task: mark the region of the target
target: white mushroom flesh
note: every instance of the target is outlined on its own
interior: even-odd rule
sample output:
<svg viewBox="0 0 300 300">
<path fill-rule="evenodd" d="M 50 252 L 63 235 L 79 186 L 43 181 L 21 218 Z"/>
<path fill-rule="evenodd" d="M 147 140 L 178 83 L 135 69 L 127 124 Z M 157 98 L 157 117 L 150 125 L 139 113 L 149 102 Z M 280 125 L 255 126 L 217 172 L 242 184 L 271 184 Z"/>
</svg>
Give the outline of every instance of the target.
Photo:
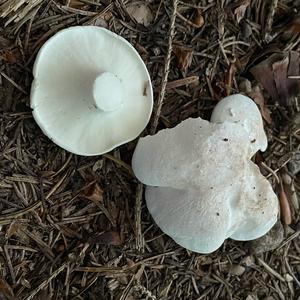
<svg viewBox="0 0 300 300">
<path fill-rule="evenodd" d="M 228 121 L 224 117 L 223 122 L 211 123 L 200 118 L 185 120 L 174 128 L 162 130 L 153 136 L 148 136 L 140 139 L 134 153 L 132 163 L 133 170 L 138 179 L 148 186 L 146 190 L 146 200 L 148 209 L 159 227 L 179 244 L 188 249 L 202 253 L 209 253 L 219 248 L 226 238 L 230 237 L 237 240 L 250 240 L 258 238 L 270 230 L 277 220 L 278 208 L 278 200 L 269 183 L 261 174 L 258 167 L 250 160 L 254 150 L 250 138 L 256 138 L 255 148 L 260 149 L 265 147 L 265 136 L 259 111 L 254 109 L 251 102 L 248 109 L 253 113 L 251 122 L 246 122 L 241 118 L 236 123 L 229 111 Z M 253 101 L 242 96 L 241 105 L 245 107 L 245 101 Z M 259 121 L 260 127 L 256 127 L 255 118 Z M 232 107 L 227 102 L 226 107 Z M 246 129 L 245 124 L 251 124 Z M 217 105 L 222 106 L 222 101 Z M 240 111 L 235 106 L 235 111 Z M 236 105 L 236 97 L 233 100 Z"/>
<path fill-rule="evenodd" d="M 31 104 L 34 118 L 45 134 L 58 145 L 71 152 L 82 155 L 98 155 L 106 152 L 137 137 L 147 125 L 152 111 L 153 99 L 151 81 L 145 65 L 138 53 L 125 39 L 103 28 L 95 26 L 75 26 L 60 31 L 47 41 L 39 51 L 33 70 L 34 79 L 31 91 Z"/>
</svg>

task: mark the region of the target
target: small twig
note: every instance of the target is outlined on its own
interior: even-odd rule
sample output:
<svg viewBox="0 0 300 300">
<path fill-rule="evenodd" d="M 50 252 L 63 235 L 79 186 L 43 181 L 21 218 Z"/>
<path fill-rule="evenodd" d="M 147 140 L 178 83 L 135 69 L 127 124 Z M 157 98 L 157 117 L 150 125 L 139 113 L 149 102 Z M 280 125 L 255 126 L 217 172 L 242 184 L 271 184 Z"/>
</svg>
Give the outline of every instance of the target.
<svg viewBox="0 0 300 300">
<path fill-rule="evenodd" d="M 257 259 L 260 263 L 269 273 L 273 275 L 278 279 L 283 282 L 285 282 L 285 280 L 279 273 L 274 270 L 266 263 L 261 259 L 257 257 Z"/>
<path fill-rule="evenodd" d="M 176 251 L 169 251 L 150 257 L 146 258 L 134 263 L 133 265 L 129 266 L 127 265 L 123 267 L 115 267 L 99 266 L 93 267 L 95 266 L 83 267 L 76 267 L 73 271 L 84 272 L 99 273 L 99 274 L 103 273 L 104 274 L 108 273 L 109 274 L 124 274 L 125 272 L 129 272 L 136 267 L 146 263 L 147 262 L 153 260 L 158 259 L 165 256 L 169 256 L 173 255 Z"/>
<path fill-rule="evenodd" d="M 35 203 L 32 205 L 22 210 L 19 210 L 19 211 L 6 214 L 5 214 L 1 216 L 0 214 L 0 225 L 3 225 L 8 224 L 13 220 L 23 215 L 28 213 L 29 212 L 34 210 L 39 207 L 42 203 L 40 200 L 39 202 Z"/>
<path fill-rule="evenodd" d="M 128 283 L 126 287 L 123 291 L 121 296 L 120 296 L 119 300 L 123 300 L 127 299 L 128 294 L 131 288 L 132 282 L 133 284 L 134 278 L 135 276 L 133 275 Z"/>
<path fill-rule="evenodd" d="M 17 283 L 16 282 L 16 279 L 14 270 L 12 264 L 11 259 L 9 255 L 8 250 L 6 245 L 4 245 L 3 248 L 5 256 L 7 262 L 8 268 L 9 269 L 13 284 Z"/>
<path fill-rule="evenodd" d="M 251 46 L 250 44 L 242 41 L 230 41 L 228 42 L 223 44 L 223 47 L 224 49 L 228 47 L 228 46 L 241 44 L 242 45 L 249 47 Z"/>
<path fill-rule="evenodd" d="M 143 252 L 144 248 L 144 239 L 142 234 L 141 221 L 141 206 L 143 190 L 143 186 L 140 182 L 137 187 L 136 195 L 135 212 L 135 220 L 136 240 L 136 249 L 139 251 Z"/>
<path fill-rule="evenodd" d="M 66 172 L 62 177 L 52 188 L 47 194 L 45 197 L 45 200 L 48 200 L 57 190 L 62 184 L 67 177 L 69 175 L 70 175 L 68 171 L 66 171 Z"/>
<path fill-rule="evenodd" d="M 282 222 L 286 225 L 290 225 L 292 222 L 292 215 L 289 202 L 285 192 L 282 180 L 280 180 L 279 187 L 280 188 L 279 195 L 280 209 Z"/>
<path fill-rule="evenodd" d="M 189 25 L 193 27 L 198 28 L 202 27 L 203 23 L 200 25 L 193 22 L 184 17 L 183 15 L 178 12 L 177 11 L 177 15 L 178 17 Z"/>
<path fill-rule="evenodd" d="M 275 12 L 278 4 L 278 0 L 272 0 L 270 5 L 269 12 L 267 18 L 265 30 L 264 40 L 268 41 L 268 37 L 272 29 L 273 21 Z"/>
<path fill-rule="evenodd" d="M 96 6 L 103 7 L 103 4 L 93 1 L 85 0 L 78 0 L 83 3 L 92 5 Z"/>
<path fill-rule="evenodd" d="M 197 76 L 192 76 L 188 77 L 172 81 L 167 83 L 166 90 L 168 90 L 180 87 L 182 86 L 192 84 L 190 83 L 195 83 L 199 81 L 199 77 Z"/>
<path fill-rule="evenodd" d="M 230 62 L 225 52 L 225 50 L 221 41 L 219 41 L 219 46 L 222 54 L 225 60 L 227 65 L 229 66 L 230 64 Z"/>
<path fill-rule="evenodd" d="M 50 247 L 40 238 L 33 233 L 29 231 L 26 229 L 21 229 L 21 232 L 26 235 L 30 238 L 37 244 L 40 249 L 50 261 L 53 261 L 53 259 L 55 256 Z"/>
<path fill-rule="evenodd" d="M 294 274 L 294 273 L 291 268 L 288 262 L 288 260 L 285 256 L 285 264 L 289 272 L 289 273 L 293 278 L 295 282 L 298 286 L 299 288 L 300 286 L 300 282 Z"/>
<path fill-rule="evenodd" d="M 68 263 L 64 263 L 63 265 L 51 274 L 49 278 L 42 282 L 37 288 L 32 291 L 30 295 L 25 299 L 28 300 L 34 299 L 36 294 L 43 289 L 55 278 L 66 268 L 67 264 Z"/>
<path fill-rule="evenodd" d="M 169 34 L 167 56 L 165 62 L 164 73 L 160 92 L 158 100 L 156 112 L 155 112 L 152 126 L 150 131 L 152 135 L 153 134 L 155 133 L 160 115 L 162 106 L 164 100 L 166 89 L 168 78 L 170 67 L 171 56 L 173 48 L 172 46 L 173 38 L 175 34 L 175 23 L 177 12 L 178 0 L 173 0 L 173 12 L 171 18 Z"/>
<path fill-rule="evenodd" d="M 279 185 L 280 181 L 280 180 L 277 174 L 275 173 L 277 172 L 272 169 L 267 165 L 263 162 L 260 164 L 268 171 L 273 175 Z"/>
<path fill-rule="evenodd" d="M 285 240 L 277 249 L 278 250 L 282 248 L 286 245 L 292 241 L 300 235 L 300 231 L 297 231 L 294 233 Z"/>
<path fill-rule="evenodd" d="M 134 176 L 133 170 L 132 170 L 131 166 L 127 164 L 121 160 L 109 154 L 103 154 L 102 156 L 114 162 L 120 166 L 121 166 L 126 169 L 131 176 Z"/>
<path fill-rule="evenodd" d="M 15 87 L 20 91 L 26 95 L 27 95 L 27 92 L 22 88 L 13 80 L 4 73 L 2 72 L 0 72 L 1 75 Z"/>
</svg>

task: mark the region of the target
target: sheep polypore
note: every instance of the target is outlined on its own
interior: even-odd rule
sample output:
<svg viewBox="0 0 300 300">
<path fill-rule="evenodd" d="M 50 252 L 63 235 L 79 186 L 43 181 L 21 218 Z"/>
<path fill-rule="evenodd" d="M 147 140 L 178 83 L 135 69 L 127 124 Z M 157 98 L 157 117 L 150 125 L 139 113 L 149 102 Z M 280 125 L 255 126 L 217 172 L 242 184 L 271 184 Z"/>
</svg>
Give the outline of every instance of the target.
<svg viewBox="0 0 300 300">
<path fill-rule="evenodd" d="M 225 117 L 222 122 L 211 123 L 200 118 L 185 120 L 174 128 L 162 130 L 153 136 L 147 136 L 140 139 L 135 150 L 132 161 L 133 170 L 137 178 L 147 186 L 145 194 L 147 206 L 152 216 L 159 227 L 179 244 L 188 249 L 202 253 L 209 253 L 219 248 L 226 238 L 230 238 L 238 240 L 249 240 L 258 238 L 270 230 L 277 220 L 278 208 L 278 200 L 269 183 L 261 174 L 258 167 L 250 160 L 253 149 L 250 138 L 257 139 L 256 148 L 265 147 L 259 141 L 258 135 L 264 134 L 261 121 L 259 130 L 254 133 L 250 130 L 257 130 L 257 126 L 245 128 L 245 120 L 238 121 L 229 117 L 228 121 Z M 249 98 L 241 97 L 241 104 L 233 96 L 233 103 L 245 107 L 247 104 L 255 115 L 250 118 L 261 120 L 260 112 L 253 108 L 254 103 Z M 226 99 L 225 107 L 230 107 L 230 100 Z M 222 107 L 222 101 L 218 105 Z"/>
</svg>

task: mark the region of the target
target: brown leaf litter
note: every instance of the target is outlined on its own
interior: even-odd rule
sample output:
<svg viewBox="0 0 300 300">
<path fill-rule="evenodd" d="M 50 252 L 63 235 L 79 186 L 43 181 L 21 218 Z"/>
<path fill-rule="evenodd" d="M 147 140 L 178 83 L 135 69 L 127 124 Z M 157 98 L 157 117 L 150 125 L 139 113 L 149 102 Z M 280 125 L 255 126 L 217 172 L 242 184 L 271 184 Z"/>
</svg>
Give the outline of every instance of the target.
<svg viewBox="0 0 300 300">
<path fill-rule="evenodd" d="M 299 52 L 295 51 L 291 51 L 289 52 L 275 53 L 270 56 L 255 66 L 251 68 L 250 72 L 251 72 L 257 81 L 261 83 L 268 94 L 272 97 L 273 101 L 276 101 L 285 106 L 291 106 L 293 102 L 295 97 L 299 95 L 300 64 Z"/>
<path fill-rule="evenodd" d="M 263 118 L 268 124 L 271 124 L 272 122 L 271 116 L 271 112 L 267 106 L 266 105 L 266 101 L 260 88 L 257 84 L 256 86 L 254 86 L 249 94 L 249 95 L 256 103 L 259 107 Z"/>
<path fill-rule="evenodd" d="M 150 1 L 32 0 L 24 1 L 0 0 L 0 48 L 10 53 L 0 57 L 0 299 L 82 299 L 96 300 L 101 299 L 180 299 L 289 300 L 300 298 L 300 225 L 299 200 L 300 186 L 297 155 L 299 151 L 299 103 L 297 97 L 299 36 L 295 25 L 286 37 L 274 25 L 292 23 L 297 25 L 298 1 L 285 0 L 279 1 L 271 21 L 267 21 L 273 1 L 252 0 L 226 1 L 192 1 L 158 0 Z M 278 177 L 282 178 L 283 189 L 290 207 L 291 224 L 286 216 L 283 224 L 279 221 L 269 233 L 260 239 L 250 242 L 240 242 L 229 239 L 214 253 L 203 255 L 186 250 L 176 244 L 157 227 L 147 210 L 142 185 L 138 184 L 130 166 L 136 140 L 121 146 L 103 156 L 85 157 L 70 154 L 52 143 L 41 131 L 33 120 L 29 106 L 30 85 L 32 80 L 32 66 L 38 50 L 48 38 L 63 28 L 76 25 L 92 25 L 103 26 L 121 35 L 138 48 L 151 76 L 154 90 L 156 124 L 151 122 L 143 134 L 149 134 L 150 130 L 175 126 L 183 120 L 192 117 L 209 118 L 217 100 L 224 96 L 242 91 L 241 80 L 247 78 L 256 93 L 253 97 L 262 113 L 269 144 L 268 151 L 255 155 L 261 170 L 279 196 Z M 259 90 L 248 70 L 268 57 L 272 58 L 259 69 L 257 78 Z M 264 31 L 266 22 L 271 25 L 272 39 L 272 45 L 266 46 Z M 139 7 L 147 5 L 146 11 L 139 12 Z M 135 13 L 127 9 L 135 3 Z M 150 22 L 147 15 L 150 9 L 152 14 Z M 183 51 L 175 54 L 177 46 Z M 267 117 L 270 110 L 272 121 Z M 288 29 L 281 25 L 282 32 Z M 290 15 L 287 23 L 283 19 Z"/>
<path fill-rule="evenodd" d="M 114 231 L 108 231 L 110 232 L 105 232 L 101 234 L 96 236 L 92 239 L 92 243 L 98 244 L 111 245 L 118 246 L 122 244 L 122 241 L 120 236 L 118 232 Z"/>
<path fill-rule="evenodd" d="M 267 105 L 266 100 L 264 96 L 260 86 L 256 84 L 253 88 L 251 82 L 247 79 L 243 79 L 240 83 L 239 85 L 240 91 L 246 94 L 255 101 L 255 102 L 258 106 L 260 110 L 262 117 L 269 125 L 272 124 L 271 112 Z"/>
<path fill-rule="evenodd" d="M 187 70 L 190 66 L 192 62 L 193 56 L 193 50 L 191 49 L 180 47 L 175 47 L 173 50 L 175 54 L 178 64 L 179 68 L 184 72 L 188 71 Z"/>
<path fill-rule="evenodd" d="M 241 23 L 239 22 L 244 18 L 246 11 L 249 6 L 251 2 L 251 0 L 241 0 L 243 1 L 239 1 L 236 5 L 238 6 L 234 9 L 234 14 L 236 17 L 237 23 Z"/>
</svg>

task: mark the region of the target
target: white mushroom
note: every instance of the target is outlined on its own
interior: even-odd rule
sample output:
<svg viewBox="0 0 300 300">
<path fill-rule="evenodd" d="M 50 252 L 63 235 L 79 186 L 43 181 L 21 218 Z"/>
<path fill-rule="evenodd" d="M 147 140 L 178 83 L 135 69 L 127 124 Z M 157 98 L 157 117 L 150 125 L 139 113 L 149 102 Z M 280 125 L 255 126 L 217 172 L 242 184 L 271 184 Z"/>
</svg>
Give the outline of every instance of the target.
<svg viewBox="0 0 300 300">
<path fill-rule="evenodd" d="M 259 150 L 264 151 L 267 149 L 267 138 L 265 133 L 263 129 L 263 122 L 258 108 L 253 101 L 249 98 L 240 94 L 235 94 L 237 95 L 232 95 L 225 98 L 217 104 L 213 111 L 211 118 L 211 122 L 218 123 L 222 123 L 226 121 L 234 123 L 239 123 L 247 132 L 249 136 L 249 143 L 251 150 L 250 154 L 253 155 Z"/>
<path fill-rule="evenodd" d="M 230 237 L 237 240 L 252 240 L 264 235 L 276 223 L 278 211 L 278 200 L 269 183 L 260 173 L 259 169 L 250 159 L 254 150 L 265 149 L 266 139 L 260 114 L 253 101 L 247 97 L 236 95 L 222 100 L 216 107 L 212 117 L 219 123 L 211 123 L 200 118 L 185 120 L 174 128 L 162 130 L 153 136 L 148 136 L 140 139 L 133 155 L 132 166 L 136 177 L 147 186 L 145 195 L 148 208 L 155 221 L 161 229 L 179 244 L 188 249 L 202 253 L 209 253 L 220 247 L 226 238 Z M 231 108 L 236 115 L 235 119 L 231 114 L 226 117 L 226 110 Z M 225 113 L 220 109 L 225 106 Z"/>
<path fill-rule="evenodd" d="M 103 28 L 92 26 L 76 26 L 60 31 L 46 42 L 40 50 L 36 59 L 33 71 L 34 78 L 31 91 L 31 104 L 34 118 L 45 134 L 57 144 L 68 151 L 82 155 L 98 155 L 106 152 L 137 137 L 147 125 L 152 111 L 153 99 L 151 81 L 145 65 L 137 52 L 130 43 L 121 37 Z"/>
</svg>

